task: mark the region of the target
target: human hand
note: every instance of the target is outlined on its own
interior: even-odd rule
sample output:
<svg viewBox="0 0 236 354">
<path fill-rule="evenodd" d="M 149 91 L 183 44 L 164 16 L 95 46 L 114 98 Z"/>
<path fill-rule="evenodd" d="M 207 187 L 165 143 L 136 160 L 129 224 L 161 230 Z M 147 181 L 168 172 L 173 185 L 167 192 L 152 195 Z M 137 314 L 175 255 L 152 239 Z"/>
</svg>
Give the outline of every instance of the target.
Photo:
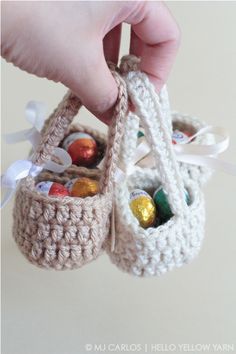
<svg viewBox="0 0 236 354">
<path fill-rule="evenodd" d="M 122 21 L 131 25 L 130 53 L 141 57 L 140 69 L 149 75 L 158 92 L 166 81 L 174 60 L 179 44 L 180 36 L 178 26 L 167 8 L 162 2 L 138 1 L 87 2 L 83 1 L 67 2 L 20 2 L 4 1 L 2 5 L 2 56 L 9 62 L 28 72 L 41 77 L 45 77 L 56 82 L 61 82 L 73 91 L 82 101 L 84 105 L 96 115 L 109 122 L 103 114 L 115 103 L 117 96 L 117 88 L 114 80 L 106 64 L 106 59 L 117 64 L 119 53 L 121 27 Z"/>
</svg>

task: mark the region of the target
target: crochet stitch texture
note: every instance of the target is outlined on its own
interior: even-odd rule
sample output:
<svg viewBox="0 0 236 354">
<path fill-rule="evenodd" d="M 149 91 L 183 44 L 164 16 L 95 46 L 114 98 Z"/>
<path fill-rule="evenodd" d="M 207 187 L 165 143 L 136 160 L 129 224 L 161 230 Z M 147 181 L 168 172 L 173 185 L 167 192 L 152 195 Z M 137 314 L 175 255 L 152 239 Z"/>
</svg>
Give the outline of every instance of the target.
<svg viewBox="0 0 236 354">
<path fill-rule="evenodd" d="M 100 179 L 100 193 L 92 197 L 82 198 L 67 197 L 63 198 L 45 196 L 36 191 L 35 186 L 38 180 L 47 177 L 63 183 L 81 173 L 88 176 L 94 175 L 98 179 L 101 173 L 79 168 L 73 166 L 62 174 L 58 175 L 44 172 L 36 179 L 28 177 L 22 181 L 16 194 L 14 213 L 13 235 L 17 244 L 22 252 L 30 262 L 41 267 L 57 269 L 71 269 L 79 267 L 98 257 L 101 252 L 104 241 L 108 235 L 110 226 L 110 216 L 112 208 L 112 199 L 113 183 L 124 126 L 127 109 L 127 96 L 125 83 L 117 73 L 112 73 L 117 84 L 119 92 L 112 122 L 109 131 L 103 170 Z M 73 94 L 69 92 L 62 101 L 46 123 L 42 132 L 42 139 L 32 159 L 34 164 L 43 165 L 53 154 L 54 149 L 62 140 L 68 132 L 69 125 L 81 106 L 80 100 Z"/>
<path fill-rule="evenodd" d="M 174 268 L 179 267 L 193 259 L 200 249 L 204 233 L 205 212 L 203 195 L 197 183 L 188 179 L 183 178 L 174 154 L 171 138 L 172 130 L 162 111 L 160 102 L 154 88 L 144 73 L 132 71 L 124 75 L 127 85 L 128 92 L 137 110 L 137 114 L 145 131 L 145 135 L 155 157 L 155 169 L 136 169 L 120 183 L 116 185 L 115 198 L 115 243 L 114 250 L 111 250 L 111 238 L 106 245 L 106 250 L 112 262 L 124 271 L 137 276 L 158 276 Z M 153 192 L 161 184 L 168 195 L 168 199 L 174 216 L 166 223 L 156 228 L 143 229 L 129 207 L 129 194 L 132 189 L 139 188 Z M 184 187 L 190 192 L 191 204 L 188 208 L 185 202 Z M 123 150 L 124 152 L 129 140 L 127 135 L 131 131 L 126 128 L 123 140 Z M 131 127 L 133 118 L 135 123 L 135 116 L 129 113 L 127 126 Z"/>
<path fill-rule="evenodd" d="M 205 122 L 195 117 L 177 112 L 171 112 L 168 93 L 165 85 L 159 95 L 160 108 L 171 132 L 175 129 L 186 130 L 193 134 L 208 125 Z M 187 179 L 189 178 L 198 183 L 200 187 L 204 186 L 209 181 L 213 174 L 213 170 L 206 166 L 201 166 L 187 163 L 179 162 L 180 170 L 183 177 Z M 125 150 L 123 147 L 123 161 L 129 160 L 134 154 L 134 148 L 132 148 L 138 144 L 137 134 L 139 129 L 140 118 L 135 114 L 132 119 L 133 129 L 128 129 L 127 134 L 127 138 L 130 143 L 125 145 Z M 137 71 L 139 70 L 138 66 L 141 60 L 133 55 L 128 55 L 121 58 L 120 71 L 123 75 L 127 75 L 131 71 Z M 210 145 L 215 143 L 215 137 L 211 134 L 204 134 L 196 137 L 190 144 Z M 152 158 L 146 163 L 137 164 L 143 167 L 141 168 L 155 169 L 155 164 L 153 163 L 153 151 L 149 154 Z"/>
</svg>

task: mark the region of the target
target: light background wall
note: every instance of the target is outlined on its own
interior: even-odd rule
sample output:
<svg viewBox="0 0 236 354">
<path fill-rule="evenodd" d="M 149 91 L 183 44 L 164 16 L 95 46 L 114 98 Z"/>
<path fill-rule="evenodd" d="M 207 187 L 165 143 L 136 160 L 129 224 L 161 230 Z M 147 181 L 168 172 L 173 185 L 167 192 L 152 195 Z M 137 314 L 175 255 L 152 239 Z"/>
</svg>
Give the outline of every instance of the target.
<svg viewBox="0 0 236 354">
<path fill-rule="evenodd" d="M 233 343 L 236 352 L 235 330 L 236 326 L 235 313 L 236 288 L 235 283 L 236 247 L 235 216 L 235 203 L 236 199 L 235 178 L 222 173 L 217 173 L 205 189 L 207 208 L 206 236 L 202 251 L 197 259 L 191 264 L 157 279 L 137 279 L 123 273 L 112 265 L 105 254 L 96 261 L 77 271 L 57 272 L 40 270 L 29 264 L 20 253 L 11 236 L 12 218 L 12 202 L 2 211 L 2 330 L 3 354 L 70 354 L 85 353 L 84 344 L 89 343 L 117 343 L 152 344 L 211 343 Z M 182 32 L 182 45 L 168 84 L 172 107 L 183 112 L 191 113 L 202 118 L 210 124 L 224 126 L 231 132 L 231 148 L 225 153 L 224 158 L 235 162 L 236 140 L 236 90 L 235 86 L 236 78 L 236 2 L 168 2 L 169 6 L 180 25 Z M 12 132 L 28 127 L 24 115 L 24 107 L 27 101 L 34 99 L 47 102 L 49 112 L 56 106 L 65 91 L 64 86 L 28 75 L 2 60 L 2 132 Z M 3 172 L 11 162 L 26 157 L 29 147 L 28 143 L 22 143 L 14 146 L 2 144 L 3 160 Z M 80 121 L 101 129 L 105 129 L 104 125 L 83 110 Z M 128 29 L 126 25 L 124 32 L 121 54 L 126 54 L 128 49 Z M 165 352 L 171 352 L 170 348 Z"/>
</svg>

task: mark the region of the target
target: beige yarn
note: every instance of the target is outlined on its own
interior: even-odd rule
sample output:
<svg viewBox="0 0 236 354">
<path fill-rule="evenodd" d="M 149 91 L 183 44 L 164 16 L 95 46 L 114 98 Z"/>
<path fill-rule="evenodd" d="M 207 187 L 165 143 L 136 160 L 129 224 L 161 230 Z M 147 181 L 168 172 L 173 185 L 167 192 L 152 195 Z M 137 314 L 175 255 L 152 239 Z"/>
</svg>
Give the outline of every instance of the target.
<svg viewBox="0 0 236 354">
<path fill-rule="evenodd" d="M 101 251 L 103 243 L 109 232 L 112 201 L 113 182 L 117 164 L 127 107 L 127 96 L 125 83 L 117 73 L 113 72 L 119 91 L 112 122 L 109 131 L 103 171 L 101 173 L 96 170 L 88 170 L 84 168 L 77 168 L 73 165 L 62 174 L 55 174 L 44 171 L 35 179 L 28 177 L 22 181 L 16 194 L 14 213 L 13 235 L 20 249 L 29 261 L 38 266 L 60 270 L 77 268 L 97 258 Z M 68 128 L 73 118 L 81 107 L 81 103 L 75 95 L 69 92 L 62 101 L 47 121 L 42 131 L 42 140 L 32 159 L 34 164 L 43 165 L 53 154 L 54 149 L 73 128 Z M 93 197 L 81 198 L 63 197 L 46 197 L 35 190 L 35 183 L 40 180 L 48 179 L 63 183 L 79 174 L 93 177 L 100 180 L 100 193 Z"/>
<path fill-rule="evenodd" d="M 137 71 L 128 73 L 125 77 L 129 94 L 136 107 L 138 115 L 145 130 L 145 136 L 153 152 L 155 160 L 155 169 L 135 169 L 131 175 L 126 175 L 125 179 L 116 185 L 115 202 L 115 243 L 113 252 L 111 248 L 112 239 L 108 239 L 106 250 L 112 262 L 124 271 L 137 276 L 158 276 L 174 268 L 179 267 L 193 259 L 199 251 L 204 235 L 204 222 L 205 218 L 204 199 L 198 184 L 189 179 L 183 179 L 179 169 L 179 165 L 176 160 L 171 139 L 171 127 L 164 114 L 158 97 L 153 86 L 145 75 Z M 156 228 L 143 229 L 132 213 L 129 204 L 129 196 L 131 191 L 136 188 L 145 189 L 151 193 L 162 184 L 168 196 L 170 206 L 174 215 L 168 222 Z M 191 206 L 186 205 L 183 188 L 188 190 L 191 200 Z M 123 140 L 123 146 L 129 141 L 126 130 Z M 135 119 L 134 115 L 130 114 L 128 119 Z M 128 127 L 132 127 L 132 122 L 127 122 Z"/>
</svg>

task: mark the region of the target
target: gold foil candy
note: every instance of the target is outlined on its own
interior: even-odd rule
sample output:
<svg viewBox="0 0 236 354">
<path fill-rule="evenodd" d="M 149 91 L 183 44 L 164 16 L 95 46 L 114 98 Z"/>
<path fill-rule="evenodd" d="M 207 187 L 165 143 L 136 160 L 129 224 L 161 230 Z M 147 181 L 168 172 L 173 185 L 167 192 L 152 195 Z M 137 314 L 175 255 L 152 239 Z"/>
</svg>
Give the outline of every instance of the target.
<svg viewBox="0 0 236 354">
<path fill-rule="evenodd" d="M 134 215 L 138 220 L 140 224 L 143 228 L 147 228 L 153 226 L 155 222 L 156 218 L 156 207 L 154 202 L 148 193 L 143 190 L 137 189 L 133 191 L 132 191 L 130 195 L 130 207 Z"/>
<path fill-rule="evenodd" d="M 66 186 L 69 190 L 71 196 L 74 197 L 79 197 L 83 198 L 96 195 L 99 191 L 99 185 L 98 181 L 95 180 L 90 178 L 85 177 L 81 177 L 74 180 L 70 181 L 66 184 Z"/>
</svg>

